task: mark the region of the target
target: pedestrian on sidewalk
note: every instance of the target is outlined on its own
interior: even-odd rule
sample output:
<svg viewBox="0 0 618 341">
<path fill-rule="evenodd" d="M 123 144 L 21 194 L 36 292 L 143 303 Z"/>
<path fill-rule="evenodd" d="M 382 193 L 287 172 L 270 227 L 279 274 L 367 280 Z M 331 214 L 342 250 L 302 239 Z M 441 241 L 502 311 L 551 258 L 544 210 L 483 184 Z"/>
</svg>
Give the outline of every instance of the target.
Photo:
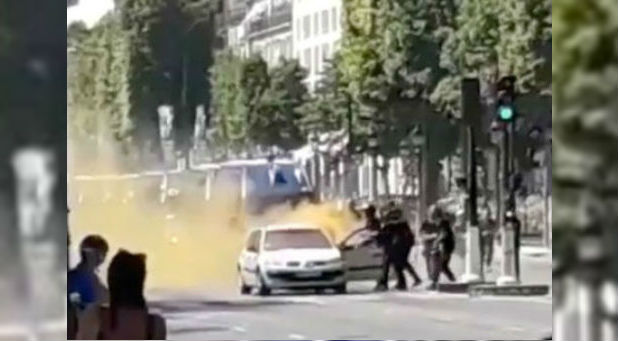
<svg viewBox="0 0 618 341">
<path fill-rule="evenodd" d="M 425 260 L 426 270 L 427 275 L 428 279 L 433 278 L 433 271 L 435 254 L 439 251 L 435 249 L 436 245 L 435 241 L 438 236 L 437 226 L 430 221 L 426 221 L 422 223 L 419 233 L 421 239 L 422 245 L 422 255 Z"/>
<path fill-rule="evenodd" d="M 443 211 L 439 208 L 435 208 L 433 219 L 437 227 L 438 235 L 434 242 L 434 245 L 432 249 L 433 260 L 432 279 L 431 289 L 433 290 L 437 289 L 437 285 L 441 274 L 444 273 L 451 282 L 455 282 L 456 278 L 450 268 L 450 261 L 455 248 L 455 236 L 450 223 Z"/>
<path fill-rule="evenodd" d="M 108 271 L 108 282 L 110 293 L 110 303 L 108 307 L 91 307 L 80 321 L 78 339 L 83 340 L 164 340 L 167 335 L 165 320 L 159 315 L 150 313 L 148 309 L 144 295 L 144 286 L 146 275 L 146 257 L 142 254 L 134 254 L 121 250 L 113 258 Z"/>
<path fill-rule="evenodd" d="M 497 228 L 497 224 L 495 219 L 488 217 L 482 225 L 481 223 L 481 247 L 483 251 L 482 253 L 483 257 L 483 261 L 489 269 L 493 261 L 494 244 L 496 235 Z"/>
</svg>

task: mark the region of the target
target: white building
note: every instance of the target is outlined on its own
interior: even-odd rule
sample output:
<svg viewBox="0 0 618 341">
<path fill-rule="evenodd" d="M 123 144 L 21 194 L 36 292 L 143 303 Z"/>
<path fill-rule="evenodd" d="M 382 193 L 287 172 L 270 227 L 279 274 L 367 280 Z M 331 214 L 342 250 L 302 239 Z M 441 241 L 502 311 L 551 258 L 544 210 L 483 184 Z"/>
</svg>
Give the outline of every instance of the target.
<svg viewBox="0 0 618 341">
<path fill-rule="evenodd" d="M 292 0 L 259 0 L 250 2 L 248 10 L 241 22 L 228 28 L 228 36 L 227 38 L 228 46 L 241 56 L 248 57 L 254 54 L 260 54 L 270 67 L 274 65 L 282 58 L 289 59 L 293 58 L 292 23 Z"/>
<path fill-rule="evenodd" d="M 339 49 L 339 44 L 342 34 L 342 26 L 341 22 L 343 6 L 342 0 L 293 0 L 293 45 L 294 51 L 293 56 L 298 59 L 302 66 L 308 71 L 307 84 L 310 91 L 314 90 L 320 78 L 325 65 L 324 60 L 331 59 L 335 51 Z"/>
</svg>

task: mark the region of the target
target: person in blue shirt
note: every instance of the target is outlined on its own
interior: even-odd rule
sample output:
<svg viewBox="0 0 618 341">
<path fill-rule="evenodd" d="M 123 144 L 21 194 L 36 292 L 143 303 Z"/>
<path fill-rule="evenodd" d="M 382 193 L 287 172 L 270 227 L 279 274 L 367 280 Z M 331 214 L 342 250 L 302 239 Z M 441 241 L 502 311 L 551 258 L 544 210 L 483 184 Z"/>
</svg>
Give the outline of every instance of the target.
<svg viewBox="0 0 618 341">
<path fill-rule="evenodd" d="M 97 274 L 98 269 L 105 259 L 109 248 L 107 243 L 103 237 L 96 235 L 89 235 L 83 239 L 80 245 L 80 263 L 73 269 L 68 272 L 67 279 L 67 288 L 70 301 L 78 307 L 78 309 L 83 311 L 88 305 L 105 301 L 106 291 Z"/>
</svg>

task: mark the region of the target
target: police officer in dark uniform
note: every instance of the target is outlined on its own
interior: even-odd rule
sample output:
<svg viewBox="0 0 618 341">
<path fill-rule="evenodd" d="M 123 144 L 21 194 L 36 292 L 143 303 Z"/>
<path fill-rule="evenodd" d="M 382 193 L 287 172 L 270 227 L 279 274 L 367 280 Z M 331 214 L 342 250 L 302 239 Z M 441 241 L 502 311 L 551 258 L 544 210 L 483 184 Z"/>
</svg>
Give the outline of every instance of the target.
<svg viewBox="0 0 618 341">
<path fill-rule="evenodd" d="M 397 276 L 397 290 L 406 290 L 407 286 L 404 271 L 408 271 L 414 280 L 414 285 L 420 284 L 421 280 L 412 266 L 407 260 L 414 242 L 414 235 L 408 224 L 404 219 L 401 209 L 391 207 L 386 214 L 384 225 L 378 236 L 378 242 L 383 246 L 385 254 L 382 277 L 378 283 L 377 290 L 387 290 L 389 268 L 393 266 Z"/>
<path fill-rule="evenodd" d="M 393 253 L 394 263 L 398 276 L 403 276 L 402 280 L 398 281 L 398 289 L 405 290 L 406 286 L 405 279 L 403 272 L 408 272 L 412 277 L 414 281 L 414 286 L 418 286 L 422 281 L 409 261 L 409 256 L 415 243 L 415 236 L 408 223 L 404 218 L 403 213 L 401 209 L 396 208 L 390 212 L 389 217 L 394 230 Z"/>
</svg>

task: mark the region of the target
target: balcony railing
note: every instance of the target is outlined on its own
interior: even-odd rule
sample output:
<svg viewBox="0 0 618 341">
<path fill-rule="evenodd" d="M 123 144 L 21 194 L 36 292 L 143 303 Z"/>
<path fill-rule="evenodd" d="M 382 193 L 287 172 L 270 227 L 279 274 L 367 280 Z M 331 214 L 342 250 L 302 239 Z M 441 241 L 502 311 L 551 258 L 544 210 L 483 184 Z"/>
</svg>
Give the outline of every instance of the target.
<svg viewBox="0 0 618 341">
<path fill-rule="evenodd" d="M 269 16 L 249 24 L 249 34 L 255 34 L 283 25 L 287 24 L 291 24 L 292 20 L 292 15 L 291 6 L 287 5 L 281 7 L 275 11 Z"/>
</svg>

